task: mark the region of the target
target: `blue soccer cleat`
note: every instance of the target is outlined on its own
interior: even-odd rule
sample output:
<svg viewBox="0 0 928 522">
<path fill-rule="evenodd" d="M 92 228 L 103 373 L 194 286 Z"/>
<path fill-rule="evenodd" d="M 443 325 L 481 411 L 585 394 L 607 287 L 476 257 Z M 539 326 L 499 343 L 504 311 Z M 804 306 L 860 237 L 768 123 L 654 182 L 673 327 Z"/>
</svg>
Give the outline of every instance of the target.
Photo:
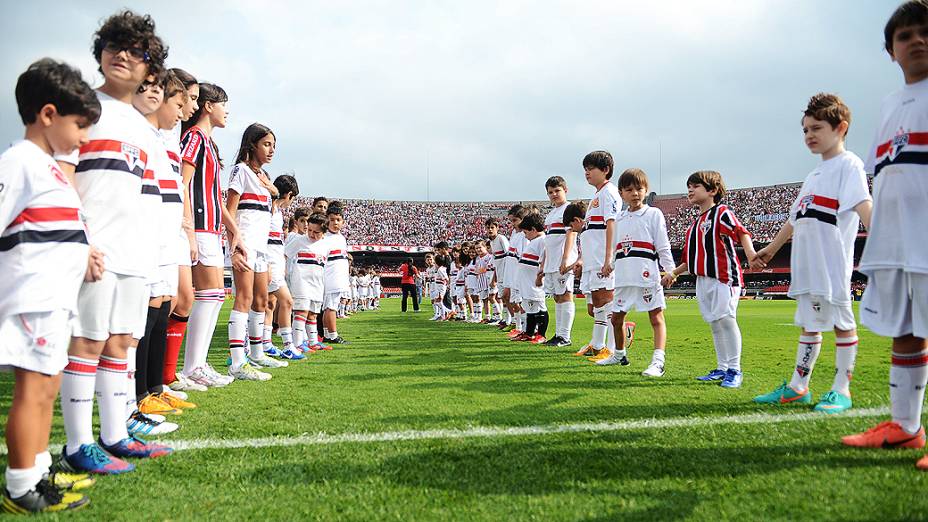
<svg viewBox="0 0 928 522">
<path fill-rule="evenodd" d="M 722 381 L 726 375 L 726 371 L 717 368 L 712 370 L 705 375 L 699 376 L 695 379 L 702 382 L 713 382 Z"/>
<path fill-rule="evenodd" d="M 732 369 L 728 369 L 723 379 L 720 384 L 721 387 L 728 388 L 738 388 L 742 385 L 743 379 L 743 373 L 739 370 Z"/>
<path fill-rule="evenodd" d="M 69 455 L 65 447 L 62 451 L 61 467 L 66 471 L 84 472 L 95 474 L 119 474 L 134 471 L 135 465 L 108 454 L 96 443 L 82 444 L 76 453 Z"/>
</svg>

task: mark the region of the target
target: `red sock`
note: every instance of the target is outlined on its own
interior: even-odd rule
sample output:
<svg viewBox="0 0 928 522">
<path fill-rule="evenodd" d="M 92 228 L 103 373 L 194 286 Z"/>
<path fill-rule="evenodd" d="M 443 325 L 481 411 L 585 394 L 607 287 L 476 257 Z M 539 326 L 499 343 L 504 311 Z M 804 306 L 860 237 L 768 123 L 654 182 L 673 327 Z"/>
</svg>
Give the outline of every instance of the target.
<svg viewBox="0 0 928 522">
<path fill-rule="evenodd" d="M 163 383 L 166 385 L 176 380 L 176 371 L 180 350 L 183 342 L 188 320 L 188 317 L 182 317 L 172 312 L 168 321 L 166 342 L 165 361 L 163 375 Z"/>
</svg>

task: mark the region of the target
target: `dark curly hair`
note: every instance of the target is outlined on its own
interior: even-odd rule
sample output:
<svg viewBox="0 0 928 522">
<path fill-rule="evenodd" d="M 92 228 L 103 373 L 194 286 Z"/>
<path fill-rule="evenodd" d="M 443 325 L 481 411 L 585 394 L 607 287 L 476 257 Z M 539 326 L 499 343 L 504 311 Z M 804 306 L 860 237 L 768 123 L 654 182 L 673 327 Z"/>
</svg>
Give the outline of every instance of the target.
<svg viewBox="0 0 928 522">
<path fill-rule="evenodd" d="M 101 113 L 101 105 L 94 91 L 82 78 L 81 72 L 65 63 L 48 58 L 43 58 L 33 63 L 19 76 L 15 89 L 15 96 L 22 121 L 27 125 L 34 123 L 41 108 L 48 104 L 54 105 L 59 115 L 77 115 L 87 119 L 89 124 L 97 123 Z"/>
<path fill-rule="evenodd" d="M 106 18 L 94 35 L 93 54 L 99 66 L 103 49 L 108 42 L 127 47 L 138 45 L 147 53 L 148 74 L 161 78 L 163 74 L 165 64 L 168 54 L 168 48 L 155 32 L 155 21 L 148 15 L 139 15 L 130 10 L 126 10 Z M 97 69 L 102 73 L 102 68 Z"/>
</svg>

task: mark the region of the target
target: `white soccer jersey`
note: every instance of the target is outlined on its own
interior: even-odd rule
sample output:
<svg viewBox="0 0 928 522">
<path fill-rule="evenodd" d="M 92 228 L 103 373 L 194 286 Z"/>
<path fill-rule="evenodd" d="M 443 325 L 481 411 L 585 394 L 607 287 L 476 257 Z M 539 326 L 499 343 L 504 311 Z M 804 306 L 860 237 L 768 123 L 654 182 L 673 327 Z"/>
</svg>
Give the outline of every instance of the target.
<svg viewBox="0 0 928 522">
<path fill-rule="evenodd" d="M 449 277 L 447 269 L 443 266 L 440 266 L 436 272 L 436 283 L 447 286 L 449 282 Z"/>
<path fill-rule="evenodd" d="M 329 247 L 327 238 L 315 241 L 306 236 L 295 234 L 291 234 L 295 238 L 285 246 L 285 254 L 290 271 L 288 286 L 294 298 L 305 299 L 322 302 L 324 294 L 324 278 L 327 254 Z"/>
<path fill-rule="evenodd" d="M 508 256 L 506 262 L 506 270 L 505 268 L 506 279 L 505 286 L 512 288 L 518 288 L 518 272 L 517 267 L 526 239 L 523 231 L 516 229 L 511 234 L 509 239 Z"/>
<path fill-rule="evenodd" d="M 476 271 L 477 267 L 476 260 L 471 260 L 465 268 L 466 272 L 466 286 L 468 290 L 472 293 L 477 290 L 477 275 Z"/>
<path fill-rule="evenodd" d="M 157 250 L 158 266 L 165 266 L 177 263 L 177 247 L 179 234 L 182 230 L 183 214 L 182 181 L 177 162 L 173 161 L 163 139 L 163 134 L 152 126 L 153 138 L 156 143 L 156 150 L 152 151 L 152 167 L 160 194 L 160 203 L 156 207 L 159 212 L 159 217 L 157 227 L 160 239 L 158 243 L 152 242 Z M 174 158 L 178 157 L 175 152 Z"/>
<path fill-rule="evenodd" d="M 452 284 L 456 287 L 464 288 L 465 284 L 465 272 L 463 267 L 459 267 L 456 263 L 453 263 L 451 269 L 450 273 L 450 277 Z"/>
<path fill-rule="evenodd" d="M 839 156 L 823 162 L 807 176 L 797 198 L 790 208 L 790 222 L 794 228 L 791 255 L 791 283 L 788 294 L 791 298 L 803 294 L 823 296 L 834 304 L 850 303 L 850 284 L 853 268 L 853 256 L 854 244 L 859 227 L 859 215 L 853 210 L 859 203 L 871 200 L 862 161 L 853 153 L 845 152 Z"/>
<path fill-rule="evenodd" d="M 545 300 L 545 295 L 543 286 L 535 284 L 540 267 L 540 260 L 545 248 L 545 235 L 543 234 L 531 240 L 525 239 L 525 245 L 518 262 L 516 271 L 518 281 L 517 286 L 524 300 Z"/>
<path fill-rule="evenodd" d="M 599 189 L 589 203 L 584 222 L 585 226 L 580 236 L 581 249 L 583 253 L 583 271 L 600 271 L 603 265 L 606 249 L 606 228 L 608 221 L 616 219 L 620 206 L 620 197 L 617 187 L 608 180 L 605 185 Z"/>
<path fill-rule="evenodd" d="M 350 291 L 350 268 L 347 256 L 348 252 L 348 247 L 346 239 L 342 234 L 326 232 L 329 248 L 325 270 L 325 292 L 329 293 Z"/>
<path fill-rule="evenodd" d="M 271 193 L 262 184 L 258 177 L 266 178 L 264 172 L 256 173 L 243 162 L 235 165 L 230 174 L 228 189 L 240 195 L 236 214 L 237 222 L 242 241 L 250 252 L 267 253 L 267 239 L 270 228 L 271 212 Z"/>
<path fill-rule="evenodd" d="M 559 271 L 564 251 L 564 247 L 569 227 L 563 223 L 563 215 L 568 203 L 566 203 L 550 211 L 545 220 L 545 261 L 543 269 L 546 273 L 558 272 Z M 574 242 L 569 252 L 566 262 L 567 265 L 573 264 L 576 260 L 578 255 L 576 245 Z"/>
<path fill-rule="evenodd" d="M 272 208 L 269 224 L 269 231 L 267 241 L 267 252 L 270 259 L 280 259 L 284 257 L 283 236 L 283 215 L 279 208 Z"/>
<path fill-rule="evenodd" d="M 881 121 L 870 152 L 866 160 L 866 171 L 875 175 L 873 194 L 874 207 L 868 237 L 858 270 L 869 275 L 880 269 L 899 269 L 928 275 L 928 202 L 928 113 L 928 79 L 905 87 L 885 98 L 881 108 Z"/>
<path fill-rule="evenodd" d="M 106 270 L 120 275 L 135 276 L 149 276 L 157 260 L 148 257 L 146 243 L 151 241 L 152 236 L 139 232 L 148 230 L 148 224 L 157 219 L 142 202 L 143 179 L 153 182 L 154 176 L 148 165 L 152 142 L 150 124 L 132 105 L 124 103 L 98 91 L 97 95 L 101 104 L 101 119 L 91 128 L 88 143 L 80 148 L 79 153 L 58 159 L 76 165 L 75 184 L 83 206 L 88 234 L 94 246 L 103 252 Z M 157 184 L 146 184 L 150 191 L 157 188 Z"/>
<path fill-rule="evenodd" d="M 181 173 L 181 162 L 179 144 L 179 135 L 175 136 L 174 130 L 160 130 L 161 141 L 166 150 L 171 168 L 176 177 L 177 186 L 176 191 L 170 187 L 170 183 L 165 184 L 162 188 L 163 201 L 170 205 L 176 205 L 173 195 L 176 194 L 180 199 L 179 203 L 180 213 L 180 223 L 175 234 L 176 247 L 178 252 L 187 252 L 189 248 L 189 240 L 186 232 L 183 227 L 183 215 L 185 199 L 185 194 L 183 180 Z M 164 198 L 164 193 L 168 193 L 168 198 Z M 179 129 L 179 125 L 175 128 Z"/>
<path fill-rule="evenodd" d="M 479 293 L 488 290 L 494 273 L 495 273 L 494 261 L 493 254 L 487 254 L 477 259 L 476 266 L 478 272 L 476 284 L 476 289 Z"/>
<path fill-rule="evenodd" d="M 436 276 L 438 268 L 436 265 L 432 265 L 425 270 L 424 277 L 424 281 L 427 285 L 432 283 L 436 281 Z"/>
<path fill-rule="evenodd" d="M 660 268 L 671 270 L 675 267 L 664 216 L 659 209 L 644 205 L 634 213 L 627 210 L 620 212 L 616 219 L 615 235 L 616 237 L 614 281 L 616 287 L 652 287 L 660 284 Z"/>
<path fill-rule="evenodd" d="M 86 271 L 89 251 L 87 235 L 82 218 L 81 202 L 76 191 L 59 169 L 56 161 L 31 141 L 23 140 L 16 143 L 0 156 L 0 223 L 3 229 L 0 239 L 0 264 L 3 268 L 3 276 L 0 280 L 0 319 L 19 314 L 52 311 L 64 309 L 74 312 L 77 308 L 77 297 Z"/>
<path fill-rule="evenodd" d="M 509 242 L 507 238 L 501 234 L 497 234 L 490 242 L 490 249 L 494 259 L 494 266 L 498 284 L 505 285 L 505 276 L 508 263 Z"/>
</svg>

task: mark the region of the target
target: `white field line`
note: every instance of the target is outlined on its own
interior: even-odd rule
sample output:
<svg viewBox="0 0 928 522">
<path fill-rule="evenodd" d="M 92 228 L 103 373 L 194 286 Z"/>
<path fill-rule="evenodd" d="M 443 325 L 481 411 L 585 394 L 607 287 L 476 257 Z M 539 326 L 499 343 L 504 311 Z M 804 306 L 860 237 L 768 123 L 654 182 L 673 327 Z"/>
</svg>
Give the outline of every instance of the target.
<svg viewBox="0 0 928 522">
<path fill-rule="evenodd" d="M 472 438 L 486 438 L 552 435 L 570 433 L 593 433 L 717 426 L 722 425 L 740 424 L 744 425 L 833 420 L 882 416 L 890 413 L 890 407 L 855 409 L 839 415 L 830 415 L 813 412 L 793 414 L 771 414 L 761 413 L 722 417 L 681 417 L 658 419 L 654 418 L 619 422 L 582 423 L 509 427 L 472 427 L 461 429 L 410 430 L 405 431 L 332 434 L 319 433 L 291 436 L 237 439 L 158 440 L 180 451 L 211 449 L 226 449 L 305 446 L 345 443 L 365 443 L 428 440 L 448 440 Z M 5 445 L 0 447 L 0 454 L 7 454 Z"/>
</svg>

